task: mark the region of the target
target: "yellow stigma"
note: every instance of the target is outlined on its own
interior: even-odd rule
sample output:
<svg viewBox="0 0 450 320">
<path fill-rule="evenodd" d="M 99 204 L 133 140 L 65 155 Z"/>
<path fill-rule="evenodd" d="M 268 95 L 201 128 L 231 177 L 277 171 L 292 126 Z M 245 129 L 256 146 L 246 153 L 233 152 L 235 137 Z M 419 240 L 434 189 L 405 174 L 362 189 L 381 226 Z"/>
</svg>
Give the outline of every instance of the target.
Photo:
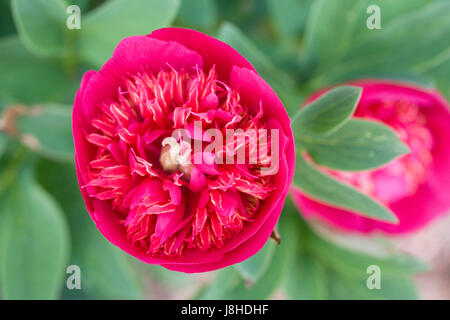
<svg viewBox="0 0 450 320">
<path fill-rule="evenodd" d="M 193 167 L 193 166 L 190 160 L 191 151 L 191 147 L 189 143 L 184 141 L 177 142 L 176 138 L 170 137 L 166 137 L 162 142 L 162 147 L 160 157 L 160 163 L 162 167 L 165 172 L 172 173 L 179 170 L 183 173 L 183 177 L 190 180 L 190 173 Z"/>
</svg>

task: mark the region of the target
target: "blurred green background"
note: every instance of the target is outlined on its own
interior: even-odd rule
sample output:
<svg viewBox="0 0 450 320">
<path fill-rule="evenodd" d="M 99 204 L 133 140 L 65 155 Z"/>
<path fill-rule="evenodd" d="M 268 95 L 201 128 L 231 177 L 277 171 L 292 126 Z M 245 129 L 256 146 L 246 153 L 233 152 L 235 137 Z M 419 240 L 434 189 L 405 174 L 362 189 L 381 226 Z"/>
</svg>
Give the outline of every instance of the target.
<svg viewBox="0 0 450 320">
<path fill-rule="evenodd" d="M 426 271 L 427 265 L 401 252 L 397 246 L 382 238 L 347 238 L 339 234 L 319 232 L 301 219 L 288 199 L 278 227 L 283 243 L 278 247 L 272 240 L 255 256 L 243 263 L 210 273 L 194 275 L 171 272 L 157 266 L 146 265 L 115 248 L 101 236 L 88 216 L 77 185 L 73 161 L 73 147 L 71 129 L 71 110 L 74 97 L 84 71 L 101 68 L 120 39 L 135 34 L 147 34 L 160 27 L 175 26 L 194 28 L 228 43 L 246 57 L 279 95 L 291 115 L 309 94 L 321 87 L 360 77 L 399 79 L 437 88 L 450 98 L 450 1 L 441 0 L 111 0 L 0 0 L 0 194 L 0 297 L 6 299 L 156 299 L 177 298 L 222 299 L 262 299 L 271 298 L 306 299 L 413 299 L 418 297 L 413 278 L 415 273 Z M 383 273 L 382 290 L 369 290 L 366 285 L 367 266 L 379 265 Z M 77 264 L 81 269 L 81 290 L 69 290 L 66 286 L 66 267 Z M 367 7 L 376 3 L 381 9 L 381 30 L 370 30 L 366 27 Z M 66 27 L 67 7 L 74 4 L 81 8 L 81 30 L 70 30 Z"/>
</svg>

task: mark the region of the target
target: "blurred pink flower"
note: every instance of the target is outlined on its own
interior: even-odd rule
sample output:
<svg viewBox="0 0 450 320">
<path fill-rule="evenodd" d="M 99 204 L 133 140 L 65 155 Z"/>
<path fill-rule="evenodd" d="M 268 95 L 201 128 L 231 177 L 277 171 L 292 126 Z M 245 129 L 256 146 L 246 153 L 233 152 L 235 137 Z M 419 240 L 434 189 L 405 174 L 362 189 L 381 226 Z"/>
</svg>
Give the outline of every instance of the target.
<svg viewBox="0 0 450 320">
<path fill-rule="evenodd" d="M 168 28 L 155 31 L 149 35 L 128 37 L 119 43 L 112 56 L 98 72 L 90 71 L 85 74 L 75 100 L 73 112 L 73 133 L 75 145 L 75 160 L 80 188 L 88 210 L 101 233 L 112 243 L 144 262 L 161 265 L 169 269 L 186 272 L 202 272 L 216 269 L 240 262 L 256 253 L 267 241 L 278 219 L 293 176 L 295 153 L 290 121 L 282 104 L 274 92 L 243 57 L 229 46 L 207 35 L 188 29 Z M 218 152 L 232 157 L 243 148 L 252 148 L 257 142 L 252 138 L 224 145 L 217 153 L 195 148 L 195 142 L 212 142 L 208 128 L 225 135 L 227 129 L 279 131 L 279 139 L 266 145 L 270 152 L 279 147 L 279 157 L 276 170 L 270 175 L 261 172 L 268 167 L 267 158 L 252 162 L 225 164 L 218 161 Z M 174 134 L 175 129 L 183 129 L 192 143 L 183 136 Z"/>
<path fill-rule="evenodd" d="M 372 80 L 360 80 L 350 84 L 362 87 L 362 96 L 355 113 L 355 117 L 381 121 L 395 130 L 401 140 L 410 147 L 411 153 L 403 156 L 376 170 L 360 172 L 348 172 L 336 171 L 323 168 L 322 170 L 331 174 L 340 180 L 354 186 L 365 194 L 375 198 L 386 205 L 395 213 L 399 220 L 397 225 L 383 222 L 368 218 L 320 202 L 303 195 L 296 187 L 292 191 L 294 202 L 303 216 L 309 219 L 316 218 L 345 231 L 353 231 L 368 233 L 379 231 L 390 234 L 394 234 L 414 231 L 424 226 L 432 220 L 449 211 L 450 207 L 450 150 L 448 143 L 450 136 L 450 114 L 447 101 L 437 91 L 412 85 L 395 82 Z M 312 102 L 329 89 L 311 95 L 307 102 Z"/>
</svg>

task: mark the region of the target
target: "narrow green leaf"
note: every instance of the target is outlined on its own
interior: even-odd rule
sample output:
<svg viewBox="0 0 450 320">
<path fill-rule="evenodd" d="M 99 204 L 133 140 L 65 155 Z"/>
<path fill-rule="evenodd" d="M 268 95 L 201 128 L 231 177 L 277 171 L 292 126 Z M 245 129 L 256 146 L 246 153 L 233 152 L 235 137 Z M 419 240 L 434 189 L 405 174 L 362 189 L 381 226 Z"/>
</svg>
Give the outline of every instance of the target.
<svg viewBox="0 0 450 320">
<path fill-rule="evenodd" d="M 319 0 L 317 5 L 322 13 L 329 12 L 320 19 L 322 27 L 317 23 L 317 29 L 322 28 L 321 34 L 323 38 L 319 41 L 318 35 L 309 34 L 311 41 L 337 47 L 333 51 L 325 50 L 323 46 L 308 50 L 312 59 L 316 59 L 317 70 L 310 83 L 313 88 L 317 88 L 351 79 L 365 77 L 374 77 L 401 78 L 411 76 L 430 78 L 446 96 L 450 98 L 450 83 L 447 76 L 450 69 L 450 21 L 448 17 L 450 13 L 450 3 L 446 1 L 407 0 L 393 1 L 384 0 L 380 3 L 382 27 L 380 30 L 370 30 L 363 25 L 364 21 L 357 19 L 347 21 L 340 19 L 340 12 L 351 12 L 354 17 L 368 17 L 368 15 L 358 14 L 362 9 L 367 8 L 363 1 L 359 2 L 354 0 L 346 1 L 344 5 L 355 6 L 347 11 L 342 8 L 333 12 L 331 6 L 333 1 Z M 358 38 L 351 32 L 339 41 L 339 35 L 342 30 L 359 32 L 365 30 Z M 320 52 L 332 52 L 328 60 L 322 59 Z M 325 35 L 325 25 L 327 30 L 336 30 L 331 37 Z M 362 8 L 357 8 L 356 1 Z M 336 50 L 342 54 L 334 54 Z"/>
<path fill-rule="evenodd" d="M 292 214 L 292 204 L 284 206 L 278 225 L 281 242 L 280 246 L 275 246 L 274 253 L 269 265 L 264 273 L 259 278 L 256 283 L 252 283 L 242 278 L 242 274 L 234 267 L 229 267 L 217 272 L 217 276 L 212 282 L 199 296 L 200 299 L 253 299 L 261 300 L 270 298 L 274 291 L 281 286 L 293 263 L 296 252 L 298 247 L 296 231 L 296 224 L 295 220 L 299 216 Z"/>
<path fill-rule="evenodd" d="M 271 59 L 262 52 L 251 40 L 247 38 L 245 34 L 234 25 L 228 22 L 224 22 L 220 27 L 218 33 L 218 39 L 227 43 L 249 60 L 264 80 L 268 82 L 281 99 L 289 113 L 293 113 L 299 107 L 300 95 L 297 90 L 295 81 L 286 73 L 272 63 Z"/>
<path fill-rule="evenodd" d="M 64 278 L 69 249 L 68 229 L 62 211 L 50 195 L 45 192 L 32 178 L 30 170 L 26 170 L 9 190 L 2 200 L 0 208 L 1 217 L 2 249 L 2 256 L 0 270 L 3 296 L 8 299 L 57 299 Z"/>
<path fill-rule="evenodd" d="M 36 152 L 50 159 L 66 161 L 73 161 L 73 142 L 71 126 L 71 109 L 69 106 L 55 105 L 43 105 L 27 109 L 27 113 L 19 118 L 17 123 L 20 134 L 21 141 Z"/>
<path fill-rule="evenodd" d="M 292 202 L 289 198 L 285 205 L 285 214 L 298 217 L 292 222 L 295 227 L 295 232 L 299 246 L 296 250 L 294 263 L 289 269 L 283 287 L 289 298 L 294 299 L 412 299 L 417 297 L 414 284 L 412 280 L 412 274 L 426 270 L 422 263 L 411 257 L 390 251 L 384 255 L 370 255 L 361 251 L 353 251 L 337 245 L 317 234 L 298 214 L 297 208 L 293 207 Z M 381 289 L 368 289 L 367 281 L 373 272 L 367 270 L 369 266 L 379 266 L 381 273 Z"/>
<path fill-rule="evenodd" d="M 276 249 L 276 244 L 270 238 L 263 248 L 256 254 L 243 262 L 236 265 L 235 266 L 240 273 L 243 278 L 249 282 L 254 283 L 258 281 L 261 276 L 262 276 L 269 266 L 273 256 Z"/>
<path fill-rule="evenodd" d="M 340 86 L 329 91 L 313 102 L 298 111 L 292 121 L 292 126 L 294 135 L 305 134 L 325 134 L 333 132 L 342 126 L 353 114 L 361 96 L 362 88 L 351 86 Z"/>
<path fill-rule="evenodd" d="M 300 151 L 297 152 L 296 167 L 294 178 L 294 184 L 298 187 L 305 193 L 315 199 L 340 208 L 349 210 L 357 214 L 383 221 L 395 223 L 398 222 L 397 217 L 385 206 L 373 199 L 365 195 L 352 186 L 340 182 L 328 175 L 324 174 L 306 161 Z"/>
<path fill-rule="evenodd" d="M 65 22 L 67 17 L 66 12 L 67 4 L 62 0 L 12 0 L 12 9 L 13 15 L 21 40 L 27 47 L 31 51 L 41 56 L 59 56 L 63 54 L 64 40 L 64 35 L 66 26 Z"/>
<path fill-rule="evenodd" d="M 409 149 L 405 144 L 400 141 L 395 132 L 385 125 L 381 123 L 356 119 L 352 119 L 332 134 L 326 136 L 316 135 L 295 135 L 296 142 L 305 147 L 309 154 L 316 163 L 336 170 L 357 171 L 372 169 L 379 167 L 389 162 L 399 156 L 408 153 Z"/>
<path fill-rule="evenodd" d="M 112 54 L 114 49 L 123 38 L 135 35 L 143 35 L 148 34 L 156 29 L 169 26 L 175 17 L 179 7 L 179 0 L 136 0 L 132 1 L 124 0 L 113 0 L 105 3 L 101 6 L 88 13 L 83 20 L 80 32 L 79 44 L 81 56 L 86 60 L 99 66 L 103 64 Z"/>
<path fill-rule="evenodd" d="M 383 278 L 383 272 L 381 272 L 381 289 L 370 289 L 367 287 L 366 280 L 371 274 L 366 274 L 366 279 L 356 279 L 348 275 L 344 275 L 328 270 L 327 277 L 328 291 L 330 300 L 413 300 L 418 299 L 418 294 L 411 275 L 399 273 L 395 278 Z"/>
<path fill-rule="evenodd" d="M 305 37 L 305 55 L 304 59 L 306 68 L 310 71 L 314 71 L 318 75 L 323 74 L 323 80 L 329 76 L 330 71 L 339 66 L 338 61 L 362 42 L 370 39 L 390 28 L 391 24 L 395 24 L 397 20 L 407 15 L 412 12 L 421 12 L 423 7 L 431 3 L 429 0 L 377 0 L 375 4 L 372 0 L 351 0 L 345 1 L 323 0 L 318 0 L 313 3 L 309 16 L 308 16 Z M 376 5 L 380 7 L 381 15 L 381 30 L 370 30 L 366 25 L 369 14 L 367 14 L 367 8 L 371 5 Z M 386 52 L 382 50 L 375 51 L 383 56 Z M 364 56 L 367 62 L 373 62 L 365 56 Z M 417 39 L 415 32 L 410 34 Z M 420 41 L 414 41 L 419 46 Z"/>
</svg>

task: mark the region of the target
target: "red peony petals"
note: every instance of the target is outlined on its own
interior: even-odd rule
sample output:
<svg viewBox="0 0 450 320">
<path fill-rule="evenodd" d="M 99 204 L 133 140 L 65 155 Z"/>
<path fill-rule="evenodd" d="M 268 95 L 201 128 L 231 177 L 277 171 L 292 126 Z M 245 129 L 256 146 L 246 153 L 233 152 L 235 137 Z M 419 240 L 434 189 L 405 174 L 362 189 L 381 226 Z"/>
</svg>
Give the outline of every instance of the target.
<svg viewBox="0 0 450 320">
<path fill-rule="evenodd" d="M 134 36 L 121 41 L 110 60 L 98 72 L 90 71 L 84 77 L 76 97 L 73 112 L 73 128 L 77 173 L 81 189 L 88 211 L 99 229 L 111 242 L 142 261 L 185 272 L 204 272 L 242 261 L 257 252 L 266 242 L 278 219 L 293 175 L 294 157 L 294 144 L 288 116 L 276 94 L 257 74 L 249 63 L 231 47 L 213 38 L 192 30 L 170 28 L 158 30 L 147 36 Z M 241 156 L 243 151 L 242 163 L 228 163 L 229 159 Z M 225 144 L 212 148 L 221 135 Z M 229 130 L 240 131 L 227 141 Z M 258 148 L 262 142 L 261 156 L 253 158 Z"/>
<path fill-rule="evenodd" d="M 364 88 L 355 116 L 381 121 L 389 125 L 411 149 L 411 154 L 404 156 L 377 170 L 359 173 L 345 173 L 328 171 L 339 179 L 354 185 L 365 193 L 383 202 L 395 213 L 399 220 L 399 224 L 395 225 L 374 220 L 310 199 L 294 188 L 292 192 L 295 204 L 306 218 L 317 218 L 342 230 L 366 233 L 379 232 L 394 234 L 416 231 L 448 211 L 450 207 L 450 199 L 448 195 L 450 188 L 450 152 L 446 141 L 450 134 L 450 115 L 448 102 L 436 91 L 406 84 L 375 80 L 354 81 L 352 84 Z M 308 103 L 316 99 L 327 90 L 312 95 L 308 100 Z"/>
</svg>

